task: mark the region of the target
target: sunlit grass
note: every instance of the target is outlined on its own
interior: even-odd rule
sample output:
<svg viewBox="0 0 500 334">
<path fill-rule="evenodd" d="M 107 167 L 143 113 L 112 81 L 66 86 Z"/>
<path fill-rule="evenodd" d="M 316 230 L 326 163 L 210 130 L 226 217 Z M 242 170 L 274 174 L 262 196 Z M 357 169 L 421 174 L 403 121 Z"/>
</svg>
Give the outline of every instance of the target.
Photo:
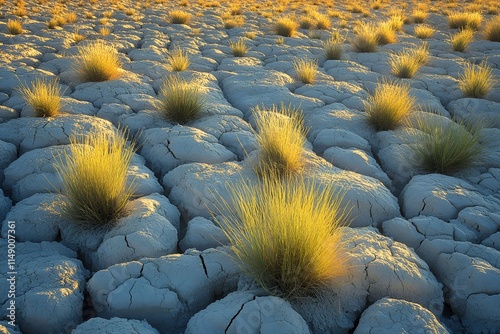
<svg viewBox="0 0 500 334">
<path fill-rule="evenodd" d="M 414 30 L 415 32 L 416 37 L 420 38 L 421 39 L 427 39 L 431 37 L 435 34 L 435 29 L 428 25 L 424 24 L 422 25 L 416 26 Z"/>
<path fill-rule="evenodd" d="M 187 52 L 182 50 L 181 49 L 177 47 L 168 53 L 168 60 L 167 58 L 168 66 L 169 70 L 177 72 L 186 70 L 189 67 L 190 63 L 189 57 Z"/>
<path fill-rule="evenodd" d="M 481 63 L 483 64 L 477 65 L 471 63 L 467 63 L 464 68 L 463 73 L 459 77 L 459 86 L 465 96 L 470 97 L 477 98 L 481 98 L 485 97 L 492 88 L 495 83 L 491 66 L 487 65 L 486 62 Z"/>
<path fill-rule="evenodd" d="M 337 32 L 336 32 L 332 34 L 330 38 L 326 40 L 323 44 L 325 59 L 330 60 L 339 60 L 342 58 L 343 52 L 342 46 L 345 40 L 345 37 L 341 35 Z"/>
<path fill-rule="evenodd" d="M 310 29 L 314 24 L 314 20 L 312 17 L 308 16 L 303 16 L 299 18 L 299 24 L 300 28 L 305 29 Z"/>
<path fill-rule="evenodd" d="M 414 23 L 422 23 L 427 19 L 428 15 L 429 14 L 425 11 L 418 9 L 412 12 L 412 19 Z"/>
<path fill-rule="evenodd" d="M 341 205 L 343 191 L 335 188 L 333 182 L 321 187 L 309 181 L 294 179 L 285 181 L 265 176 L 258 184 L 252 185 L 245 183 L 230 186 L 231 206 L 226 203 L 221 204 L 224 214 L 215 218 L 230 242 L 235 258 L 245 273 L 251 277 L 268 293 L 285 298 L 297 298 L 313 295 L 324 286 L 331 284 L 333 278 L 346 274 L 346 255 L 340 227 L 346 224 L 346 210 Z"/>
<path fill-rule="evenodd" d="M 418 48 L 410 50 L 405 50 L 401 52 L 396 54 L 392 54 L 389 59 L 389 63 L 391 67 L 392 73 L 396 76 L 402 78 L 409 78 L 413 77 L 420 67 L 428 62 L 429 53 L 429 49 L 428 44 L 424 44 Z"/>
<path fill-rule="evenodd" d="M 498 15 L 487 22 L 484 28 L 484 35 L 485 39 L 490 40 L 488 41 L 500 42 L 500 15 Z"/>
<path fill-rule="evenodd" d="M 307 84 L 313 83 L 315 79 L 317 73 L 318 65 L 317 60 L 306 59 L 302 58 L 298 59 L 298 58 L 292 62 L 293 67 L 296 72 L 298 78 L 302 83 Z"/>
<path fill-rule="evenodd" d="M 352 41 L 352 44 L 356 52 L 375 52 L 377 48 L 377 41 L 376 28 L 372 25 L 367 24 L 363 24 L 356 27 L 355 32 L 356 35 Z"/>
<path fill-rule="evenodd" d="M 478 12 L 457 12 L 455 13 L 451 13 L 448 17 L 448 24 L 450 28 L 455 29 L 465 29 L 465 28 L 473 30 L 477 30 L 480 26 L 484 17 Z"/>
<path fill-rule="evenodd" d="M 126 206 L 134 191 L 134 182 L 127 185 L 127 171 L 133 155 L 133 148 L 128 145 L 126 139 L 120 135 L 112 135 L 103 131 L 84 135 L 73 135 L 70 139 L 71 143 L 70 152 L 65 154 L 55 165 L 58 174 L 62 180 L 65 201 L 56 204 L 62 216 L 86 228 L 93 229 L 104 228 L 111 225 L 119 218 L 126 214 Z"/>
<path fill-rule="evenodd" d="M 402 124 L 402 123 L 413 110 L 416 99 L 409 94 L 410 88 L 407 84 L 400 84 L 393 82 L 383 82 L 376 85 L 374 94 L 370 95 L 364 103 L 368 123 L 376 130 L 379 131 L 393 130 Z"/>
<path fill-rule="evenodd" d="M 275 25 L 274 29 L 276 34 L 281 36 L 288 37 L 292 37 L 295 33 L 298 27 L 298 25 L 294 17 L 290 16 L 286 16 L 278 19 Z"/>
<path fill-rule="evenodd" d="M 169 19 L 171 24 L 188 24 L 191 18 L 191 15 L 187 12 L 180 10 L 174 10 L 169 13 Z"/>
<path fill-rule="evenodd" d="M 197 85 L 178 76 L 171 76 L 163 81 L 160 91 L 160 110 L 164 116 L 166 118 L 171 121 L 182 124 L 197 118 L 204 104 L 204 100 L 201 92 Z"/>
<path fill-rule="evenodd" d="M 259 158 L 255 170 L 258 175 L 270 175 L 279 177 L 299 174 L 305 166 L 305 162 L 303 157 L 306 131 L 303 124 L 303 117 L 301 111 L 290 106 L 281 105 L 280 107 L 274 106 L 268 109 L 263 109 L 256 107 L 254 111 L 258 132 L 256 137 L 260 151 Z"/>
<path fill-rule="evenodd" d="M 229 42 L 229 46 L 231 50 L 233 55 L 236 57 L 242 57 L 248 52 L 248 48 L 246 43 L 244 39 L 243 38 L 239 38 L 236 42 L 230 41 Z"/>
<path fill-rule="evenodd" d="M 467 48 L 469 43 L 473 40 L 474 36 L 474 31 L 470 29 L 463 29 L 458 32 L 450 36 L 450 43 L 452 47 L 453 51 L 464 52 L 465 52 Z"/>
<path fill-rule="evenodd" d="M 78 54 L 75 59 L 75 69 L 81 81 L 86 82 L 96 82 L 112 80 L 120 76 L 121 70 L 121 65 L 116 48 L 101 40 L 97 40 L 78 48 Z"/>
<path fill-rule="evenodd" d="M 418 161 L 423 169 L 431 173 L 449 174 L 468 167 L 477 162 L 483 151 L 480 144 L 480 126 L 469 126 L 463 123 L 456 123 L 452 121 L 446 122 L 430 117 L 419 116 L 416 119 L 417 128 L 421 131 L 411 146 L 415 153 Z"/>
<path fill-rule="evenodd" d="M 21 85 L 18 89 L 19 93 L 28 105 L 33 109 L 35 116 L 40 117 L 53 117 L 59 114 L 61 106 L 61 90 L 58 83 L 58 80 L 40 79 L 35 79 L 31 86 Z"/>
<path fill-rule="evenodd" d="M 392 28 L 391 24 L 388 20 L 387 22 L 382 22 L 377 26 L 376 31 L 376 40 L 378 45 L 383 45 L 395 43 L 397 40 L 396 31 Z"/>
<path fill-rule="evenodd" d="M 326 30 L 330 29 L 331 23 L 331 21 L 329 17 L 325 15 L 317 13 L 315 16 L 316 24 L 316 29 L 325 30 Z"/>
<path fill-rule="evenodd" d="M 22 22 L 18 20 L 13 20 L 9 19 L 7 22 L 7 30 L 8 30 L 10 34 L 15 35 L 21 34 L 23 31 Z"/>
</svg>

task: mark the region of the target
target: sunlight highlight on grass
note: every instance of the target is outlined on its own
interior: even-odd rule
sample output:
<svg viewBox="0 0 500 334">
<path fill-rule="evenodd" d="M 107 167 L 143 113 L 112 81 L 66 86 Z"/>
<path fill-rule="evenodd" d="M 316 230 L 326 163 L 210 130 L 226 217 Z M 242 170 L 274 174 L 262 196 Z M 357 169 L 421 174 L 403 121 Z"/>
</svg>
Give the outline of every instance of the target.
<svg viewBox="0 0 500 334">
<path fill-rule="evenodd" d="M 346 224 L 346 211 L 340 206 L 343 195 L 342 191 L 334 188 L 333 183 L 321 187 L 310 182 L 295 178 L 283 181 L 265 176 L 258 185 L 242 184 L 229 186 L 232 205 L 223 204 L 226 214 L 216 218 L 230 242 L 236 260 L 244 271 L 258 283 L 268 293 L 285 298 L 297 298 L 312 295 L 322 287 L 329 284 L 334 277 L 344 275 L 347 271 L 342 232 L 339 227 Z"/>
<path fill-rule="evenodd" d="M 301 172 L 305 165 L 303 156 L 306 131 L 303 125 L 303 117 L 301 111 L 290 106 L 281 105 L 280 107 L 274 106 L 268 109 L 263 109 L 256 107 L 254 111 L 257 128 L 258 129 L 257 140 L 260 150 L 258 162 L 255 168 L 257 174 L 262 176 L 271 175 L 278 177 L 293 175 Z"/>
<path fill-rule="evenodd" d="M 126 214 L 126 206 L 134 191 L 134 181 L 127 186 L 127 171 L 133 155 L 133 148 L 128 145 L 124 136 L 116 134 L 112 135 L 103 131 L 85 135 L 73 135 L 70 139 L 71 143 L 70 152 L 66 154 L 54 165 L 63 182 L 63 192 L 66 197 L 64 202 L 56 203 L 58 209 L 62 216 L 69 219 L 85 228 L 95 229 L 104 228 L 111 225 L 119 218 Z"/>
<path fill-rule="evenodd" d="M 28 85 L 21 85 L 18 89 L 21 96 L 33 110 L 36 117 L 53 117 L 59 114 L 61 106 L 61 90 L 57 79 L 35 79 L 30 88 Z"/>
</svg>

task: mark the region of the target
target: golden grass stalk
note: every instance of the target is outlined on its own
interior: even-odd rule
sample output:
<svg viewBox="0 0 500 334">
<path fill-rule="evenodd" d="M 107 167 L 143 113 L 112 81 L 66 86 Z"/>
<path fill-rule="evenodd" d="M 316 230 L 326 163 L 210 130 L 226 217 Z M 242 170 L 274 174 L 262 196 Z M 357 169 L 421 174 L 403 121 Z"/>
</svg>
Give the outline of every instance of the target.
<svg viewBox="0 0 500 334">
<path fill-rule="evenodd" d="M 325 58 L 328 60 L 340 60 L 342 57 L 343 52 L 342 45 L 345 41 L 345 37 L 341 35 L 337 32 L 334 32 L 329 39 L 326 40 L 323 44 Z"/>
<path fill-rule="evenodd" d="M 340 227 L 346 224 L 346 212 L 341 206 L 343 191 L 333 188 L 333 183 L 322 187 L 300 179 L 290 179 L 285 181 L 270 177 L 264 177 L 259 184 L 251 185 L 243 183 L 229 187 L 232 205 L 223 204 L 226 213 L 216 219 L 230 242 L 236 260 L 244 271 L 258 283 L 268 293 L 285 298 L 299 298 L 315 294 L 322 287 L 330 284 L 333 278 L 346 274 L 346 255 Z"/>
<path fill-rule="evenodd" d="M 120 76 L 121 72 L 120 67 L 121 65 L 117 51 L 114 47 L 101 40 L 97 40 L 78 48 L 78 54 L 75 59 L 75 69 L 81 81 L 86 82 L 96 82 L 112 80 Z"/>
<path fill-rule="evenodd" d="M 65 200 L 56 204 L 62 216 L 73 221 L 85 228 L 97 229 L 107 227 L 118 219 L 126 214 L 126 206 L 135 189 L 134 181 L 127 185 L 127 171 L 133 155 L 133 148 L 128 145 L 124 136 L 102 132 L 97 132 L 92 134 L 80 135 L 74 135 L 70 138 L 71 144 L 69 153 L 65 153 L 62 158 L 54 165 L 62 181 Z"/>
<path fill-rule="evenodd" d="M 379 45 L 383 45 L 395 43 L 397 40 L 396 32 L 393 28 L 390 21 L 386 21 L 388 22 L 383 22 L 379 24 L 376 30 L 376 36 L 377 44 Z"/>
<path fill-rule="evenodd" d="M 383 131 L 392 130 L 401 125 L 413 109 L 415 102 L 415 98 L 411 96 L 409 92 L 410 88 L 409 85 L 392 82 L 384 82 L 377 84 L 374 94 L 369 96 L 369 98 L 364 102 L 367 119 L 370 125 L 378 131 Z"/>
<path fill-rule="evenodd" d="M 30 105 L 37 117 L 53 117 L 58 115 L 61 107 L 61 90 L 57 79 L 35 79 L 30 88 L 28 85 L 21 85 L 18 89 L 20 94 L 27 104 Z"/>
</svg>

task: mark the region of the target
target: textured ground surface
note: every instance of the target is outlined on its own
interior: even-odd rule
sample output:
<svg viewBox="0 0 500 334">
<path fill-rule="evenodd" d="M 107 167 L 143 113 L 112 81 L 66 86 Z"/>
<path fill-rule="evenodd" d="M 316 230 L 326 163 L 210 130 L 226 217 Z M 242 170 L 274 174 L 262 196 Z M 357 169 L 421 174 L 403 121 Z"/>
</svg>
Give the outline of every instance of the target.
<svg viewBox="0 0 500 334">
<path fill-rule="evenodd" d="M 388 61 L 390 53 L 421 44 L 411 23 L 404 25 L 396 43 L 379 47 L 376 53 L 355 53 L 349 43 L 356 20 L 381 21 L 388 19 L 390 8 L 404 9 L 402 3 L 377 9 L 361 6 L 370 15 L 350 12 L 348 4 L 286 7 L 258 1 L 241 7 L 241 15 L 230 16 L 228 4 L 208 6 L 185 2 L 188 6 L 157 1 L 116 4 L 102 2 L 77 6 L 77 1 L 35 3 L 27 1 L 28 16 L 22 18 L 24 33 L 14 36 L 7 33 L 6 21 L 13 18 L 14 0 L 0 5 L 0 159 L 1 281 L 8 279 L 6 261 L 10 220 L 16 222 L 17 253 L 16 329 L 8 325 L 8 285 L 0 287 L 0 329 L 12 333 L 78 333 L 317 333 L 442 333 L 447 332 L 500 333 L 500 86 L 495 87 L 484 99 L 465 98 L 457 85 L 465 61 L 479 62 L 486 58 L 496 78 L 500 78 L 500 42 L 485 41 L 480 30 L 465 52 L 453 52 L 447 40 L 452 32 L 441 10 L 458 11 L 466 5 L 460 2 L 431 11 L 426 22 L 437 30 L 429 41 L 431 60 L 411 79 L 405 79 L 420 106 L 448 118 L 488 120 L 482 132 L 483 159 L 472 168 L 451 176 L 423 173 L 412 164 L 404 129 L 376 133 L 366 122 L 364 101 L 383 78 L 393 78 Z M 257 181 L 250 164 L 258 149 L 252 127 L 252 107 L 283 104 L 301 107 L 308 130 L 306 161 L 316 167 L 307 177 L 349 185 L 345 201 L 353 204 L 351 228 L 346 229 L 351 272 L 316 299 L 289 302 L 254 289 L 227 255 L 227 248 L 212 249 L 228 241 L 209 217 L 217 194 L 227 198 L 225 184 L 243 178 Z M 130 203 L 130 216 L 122 218 L 115 229 L 100 233 L 84 233 L 50 211 L 49 204 L 58 199 L 61 183 L 52 162 L 68 148 L 69 134 L 111 130 L 127 127 L 141 144 L 128 173 L 138 181 L 137 199 Z M 192 65 L 181 75 L 194 81 L 204 93 L 206 104 L 199 118 L 184 125 L 171 124 L 158 113 L 158 91 L 162 80 L 171 74 L 165 63 L 168 52 L 178 47 L 187 51 Z M 101 38 L 118 48 L 124 71 L 119 79 L 98 83 L 77 83 L 73 65 L 79 43 Z M 65 94 L 62 114 L 55 118 L 35 118 L 15 88 L 38 77 L 58 77 Z M 282 10 L 303 15 L 307 9 L 338 10 L 344 17 L 331 19 L 331 30 L 300 30 L 281 44 L 271 28 Z M 332 28 L 347 36 L 342 60 L 324 60 L 322 42 L 330 36 Z M 317 59 L 319 66 L 315 83 L 305 85 L 298 80 L 291 63 L 297 58 Z M 47 23 L 57 10 L 77 13 L 76 22 L 48 30 Z M 174 7 L 192 13 L 190 25 L 169 24 L 168 14 Z M 251 50 L 242 58 L 233 57 L 228 43 L 242 36 Z M 244 19 L 244 25 L 226 30 L 224 22 L 238 17 Z M 86 37 L 84 41 L 75 43 L 75 30 Z M 109 29 L 110 34 L 102 37 L 101 28 Z M 103 23 L 105 12 L 113 14 Z M 244 36 L 254 31 L 255 39 Z"/>
</svg>

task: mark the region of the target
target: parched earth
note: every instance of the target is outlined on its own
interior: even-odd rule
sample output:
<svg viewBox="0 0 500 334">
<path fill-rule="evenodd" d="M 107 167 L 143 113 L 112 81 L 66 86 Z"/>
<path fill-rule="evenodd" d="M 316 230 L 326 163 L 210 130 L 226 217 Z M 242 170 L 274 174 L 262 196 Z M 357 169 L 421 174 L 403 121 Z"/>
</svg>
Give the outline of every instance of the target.
<svg viewBox="0 0 500 334">
<path fill-rule="evenodd" d="M 496 86 L 484 99 L 465 98 L 457 83 L 465 62 L 488 61 L 496 78 L 500 78 L 500 42 L 485 41 L 479 29 L 465 53 L 452 51 L 448 41 L 451 32 L 442 10 L 463 10 L 467 3 L 429 3 L 430 14 L 425 22 L 438 30 L 429 40 L 430 60 L 412 79 L 398 79 L 408 84 L 421 109 L 438 113 L 443 118 L 468 121 L 487 120 L 481 132 L 482 158 L 475 166 L 454 175 L 426 174 L 414 165 L 407 139 L 410 133 L 404 128 L 376 133 L 366 122 L 364 101 L 382 79 L 395 79 L 388 63 L 390 53 L 421 45 L 410 22 L 397 34 L 398 42 L 379 47 L 375 53 L 355 53 L 349 43 L 357 20 L 379 22 L 387 19 L 391 8 L 410 11 L 417 4 L 397 2 L 374 9 L 362 2 L 366 15 L 349 11 L 350 3 L 335 2 L 331 9 L 323 3 L 278 5 L 268 2 L 241 3 L 243 25 L 228 29 L 223 26 L 231 3 L 147 2 L 27 1 L 22 34 L 14 36 L 7 32 L 6 22 L 13 17 L 14 1 L 0 2 L 0 194 L 1 247 L 0 330 L 4 333 L 441 333 L 500 333 L 500 86 Z M 287 301 L 264 293 L 249 280 L 234 263 L 225 236 L 210 216 L 219 196 L 228 197 L 226 185 L 243 179 L 257 181 L 251 165 L 258 152 L 253 125 L 252 108 L 282 104 L 300 107 L 308 130 L 306 150 L 307 177 L 324 182 L 338 182 L 346 187 L 345 205 L 352 205 L 350 227 L 345 227 L 349 272 L 315 297 Z M 60 199 L 61 183 L 53 164 L 68 148 L 71 133 L 110 132 L 126 127 L 140 144 L 127 175 L 139 184 L 127 215 L 111 231 L 83 231 L 54 213 L 49 204 Z M 158 111 L 158 91 L 162 81 L 171 74 L 165 63 L 169 50 L 186 49 L 191 63 L 187 71 L 179 73 L 200 87 L 206 102 L 199 118 L 183 125 L 169 123 Z M 102 38 L 117 47 L 124 71 L 118 79 L 98 83 L 78 83 L 73 62 L 79 45 Z M 36 118 L 15 88 L 41 77 L 58 78 L 64 92 L 62 114 L 53 118 Z M 344 18 L 331 17 L 331 30 L 298 30 L 295 36 L 279 41 L 272 28 L 278 16 L 288 13 L 301 13 L 311 8 L 340 11 Z M 301 58 L 318 59 L 319 68 L 314 84 L 302 84 L 297 78 L 291 62 Z M 324 60 L 322 44 L 335 29 L 346 37 L 342 60 Z M 56 11 L 77 13 L 77 21 L 48 30 L 47 23 Z M 168 12 L 178 8 L 193 14 L 189 25 L 169 24 Z M 242 36 L 251 50 L 243 57 L 233 57 L 228 43 Z M 15 267 L 8 268 L 9 237 L 15 235 Z M 13 288 L 8 280 L 15 270 L 15 298 L 8 297 Z M 12 320 L 11 301 L 15 301 L 15 327 L 8 323 Z M 86 38 L 75 43 L 75 30 Z M 104 26 L 111 32 L 105 37 L 99 32 Z M 100 21 L 107 12 L 113 12 L 107 22 Z M 485 21 L 494 16 L 485 12 Z"/>
</svg>

